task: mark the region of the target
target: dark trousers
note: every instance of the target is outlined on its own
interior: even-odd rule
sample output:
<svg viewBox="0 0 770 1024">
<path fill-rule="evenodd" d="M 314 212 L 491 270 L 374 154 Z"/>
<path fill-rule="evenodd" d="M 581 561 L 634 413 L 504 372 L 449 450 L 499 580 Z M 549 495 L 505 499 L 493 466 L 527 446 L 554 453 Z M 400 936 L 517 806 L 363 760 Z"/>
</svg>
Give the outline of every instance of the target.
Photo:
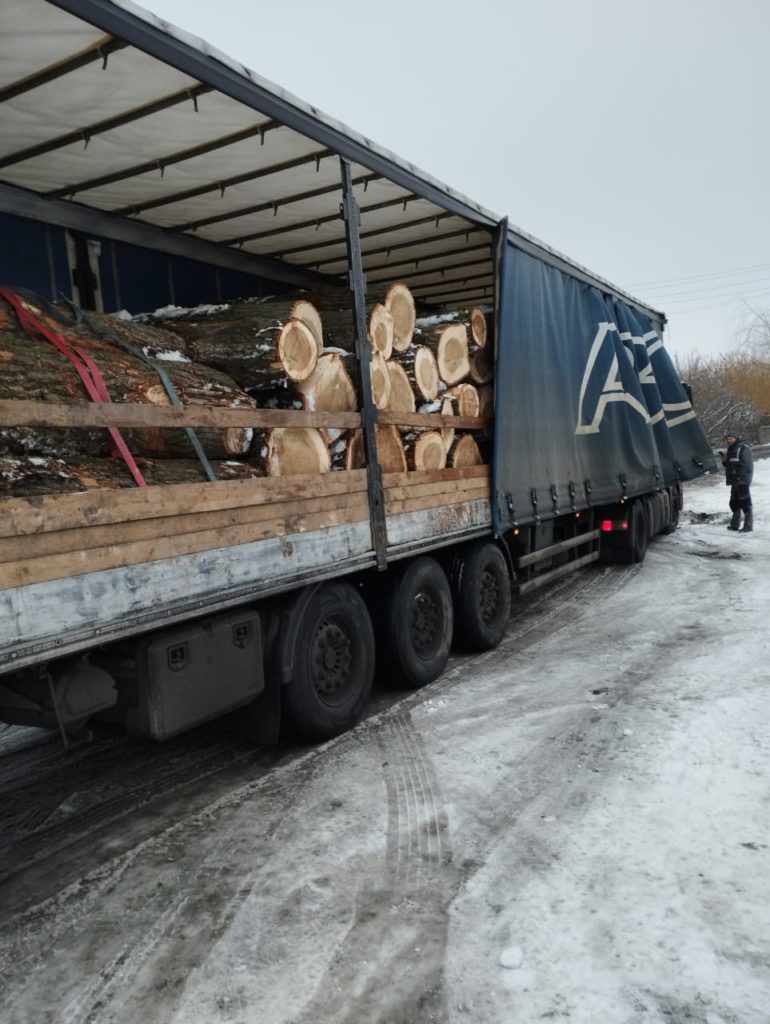
<svg viewBox="0 0 770 1024">
<path fill-rule="evenodd" d="M 734 530 L 739 528 L 741 519 L 741 512 L 744 516 L 744 529 L 751 529 L 753 525 L 753 508 L 749 485 L 745 484 L 732 484 L 731 489 L 729 506 L 732 512 L 732 519 L 731 526 Z"/>
</svg>

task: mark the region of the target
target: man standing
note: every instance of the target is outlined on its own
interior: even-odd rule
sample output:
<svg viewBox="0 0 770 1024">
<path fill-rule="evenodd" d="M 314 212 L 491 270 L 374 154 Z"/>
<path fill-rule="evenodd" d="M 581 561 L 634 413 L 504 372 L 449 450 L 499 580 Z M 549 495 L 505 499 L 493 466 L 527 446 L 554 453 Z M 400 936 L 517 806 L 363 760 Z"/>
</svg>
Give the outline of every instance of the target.
<svg viewBox="0 0 770 1024">
<path fill-rule="evenodd" d="M 725 453 L 720 452 L 726 475 L 726 484 L 731 487 L 730 506 L 732 517 L 728 529 L 743 532 L 751 532 L 753 528 L 753 513 L 750 486 L 753 476 L 753 455 L 750 445 L 735 432 L 730 430 L 725 436 L 725 441 L 728 447 Z M 744 516 L 743 525 L 741 529 L 741 512 Z"/>
</svg>

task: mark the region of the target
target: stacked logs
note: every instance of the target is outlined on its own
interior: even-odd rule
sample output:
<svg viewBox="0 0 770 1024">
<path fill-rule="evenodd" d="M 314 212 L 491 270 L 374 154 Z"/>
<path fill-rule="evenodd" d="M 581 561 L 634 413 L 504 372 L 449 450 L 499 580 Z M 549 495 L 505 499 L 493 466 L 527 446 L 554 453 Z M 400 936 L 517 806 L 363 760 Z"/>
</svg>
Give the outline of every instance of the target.
<svg viewBox="0 0 770 1024">
<path fill-rule="evenodd" d="M 290 409 L 346 414 L 360 409 L 353 316 L 347 291 L 332 290 L 285 299 L 278 297 L 186 310 L 170 309 L 130 320 L 93 313 L 81 323 L 63 323 L 67 312 L 34 308 L 34 314 L 71 344 L 87 352 L 99 368 L 112 401 L 166 405 L 172 402 L 157 370 L 142 355 L 163 366 L 183 406 Z M 491 371 L 485 314 L 477 308 L 417 320 L 413 295 L 404 284 L 394 284 L 368 312 L 371 391 L 376 408 L 394 413 L 432 412 L 465 416 L 486 415 L 491 395 Z M 131 486 L 127 467 L 111 457 L 106 430 L 0 428 L 0 494 L 26 495 L 99 487 Z M 268 430 L 254 428 L 198 429 L 199 439 L 218 479 L 363 468 L 365 459 L 362 431 L 287 427 Z M 75 369 L 48 341 L 23 334 L 10 307 L 0 301 L 0 398 L 85 402 L 86 394 Z M 383 473 L 479 464 L 483 459 L 472 434 L 443 427 L 437 430 L 377 425 L 376 446 Z M 120 431 L 148 483 L 188 482 L 206 477 L 186 433 L 180 429 L 140 428 Z"/>
</svg>

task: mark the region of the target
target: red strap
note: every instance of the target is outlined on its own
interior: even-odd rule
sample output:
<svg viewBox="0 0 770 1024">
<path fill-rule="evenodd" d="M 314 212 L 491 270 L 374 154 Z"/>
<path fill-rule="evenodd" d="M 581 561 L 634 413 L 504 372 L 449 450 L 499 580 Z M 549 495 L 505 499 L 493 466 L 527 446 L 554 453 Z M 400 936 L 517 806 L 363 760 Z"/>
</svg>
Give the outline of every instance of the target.
<svg viewBox="0 0 770 1024">
<path fill-rule="evenodd" d="M 21 326 L 29 336 L 33 336 L 38 333 L 57 348 L 74 366 L 91 400 L 101 405 L 111 402 L 104 380 L 95 362 L 83 349 L 71 347 L 61 334 L 50 329 L 35 316 L 30 308 L 15 293 L 4 287 L 0 287 L 0 295 L 14 308 Z M 147 486 L 145 481 L 118 428 L 108 427 L 113 455 L 120 454 L 138 486 Z"/>
</svg>

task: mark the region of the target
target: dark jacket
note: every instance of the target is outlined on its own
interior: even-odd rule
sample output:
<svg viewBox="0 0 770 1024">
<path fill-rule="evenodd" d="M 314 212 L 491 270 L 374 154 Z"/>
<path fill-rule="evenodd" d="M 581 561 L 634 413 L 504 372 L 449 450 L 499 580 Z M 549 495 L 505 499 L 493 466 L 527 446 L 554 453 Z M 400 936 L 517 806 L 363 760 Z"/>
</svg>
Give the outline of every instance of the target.
<svg viewBox="0 0 770 1024">
<path fill-rule="evenodd" d="M 742 439 L 737 439 L 726 451 L 722 459 L 725 469 L 727 485 L 750 485 L 753 477 L 753 455 L 750 445 Z"/>
</svg>

